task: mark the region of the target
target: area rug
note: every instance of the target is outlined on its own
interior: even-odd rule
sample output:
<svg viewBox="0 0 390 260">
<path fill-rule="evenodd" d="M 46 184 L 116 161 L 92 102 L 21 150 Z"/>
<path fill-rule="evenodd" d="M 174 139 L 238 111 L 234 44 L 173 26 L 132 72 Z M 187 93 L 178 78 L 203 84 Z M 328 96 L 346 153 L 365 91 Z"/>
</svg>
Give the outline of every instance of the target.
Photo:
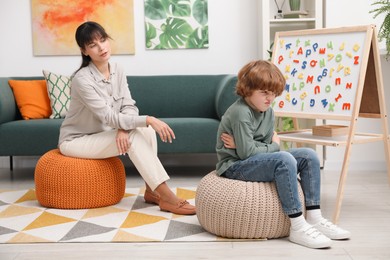
<svg viewBox="0 0 390 260">
<path fill-rule="evenodd" d="M 193 242 L 216 241 L 225 240 L 205 231 L 200 225 L 196 216 L 184 216 L 160 211 L 158 206 L 145 203 L 143 198 L 144 188 L 127 188 L 123 199 L 118 204 L 103 208 L 76 210 L 62 210 L 42 207 L 37 200 L 34 189 L 6 191 L 0 189 L 0 243 L 45 243 L 60 242 L 64 243 L 79 242 L 152 242 L 185 241 Z M 178 196 L 185 199 L 194 205 L 196 192 L 194 188 L 176 188 L 172 189 Z"/>
</svg>

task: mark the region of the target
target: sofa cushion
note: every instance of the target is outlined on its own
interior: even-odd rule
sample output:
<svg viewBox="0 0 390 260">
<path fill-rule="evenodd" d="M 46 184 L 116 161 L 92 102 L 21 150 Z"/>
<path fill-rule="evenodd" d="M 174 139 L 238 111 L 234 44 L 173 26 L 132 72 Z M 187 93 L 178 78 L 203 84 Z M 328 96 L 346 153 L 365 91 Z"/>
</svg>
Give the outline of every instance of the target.
<svg viewBox="0 0 390 260">
<path fill-rule="evenodd" d="M 52 149 L 57 148 L 59 135 L 59 129 L 64 119 L 36 119 L 34 120 L 18 120 L 0 124 L 0 156 L 21 155 L 25 156 L 34 155 L 40 155 Z"/>
<path fill-rule="evenodd" d="M 60 118 L 64 118 L 66 114 L 69 109 L 70 97 L 70 91 L 71 81 L 70 77 L 65 76 L 56 74 L 46 70 L 43 70 L 43 74 L 46 80 L 47 84 L 47 89 L 50 101 L 52 112 L 50 116 L 51 119 Z"/>
<path fill-rule="evenodd" d="M 33 119 L 48 118 L 51 113 L 50 103 L 49 98 L 47 92 L 46 84 L 45 80 L 9 80 L 8 82 L 13 91 L 16 102 L 23 119 Z"/>
<path fill-rule="evenodd" d="M 146 115 L 152 115 L 159 118 L 178 118 L 183 117 L 218 118 L 215 109 L 215 98 L 216 92 L 221 82 L 225 75 L 164 75 L 162 76 L 128 76 L 127 79 L 132 96 L 136 102 L 141 114 Z"/>
<path fill-rule="evenodd" d="M 219 120 L 215 119 L 205 118 L 159 118 L 165 122 L 171 127 L 175 134 L 176 139 L 171 143 L 163 143 L 158 136 L 158 147 L 159 153 L 215 153 L 216 139 L 216 135 L 219 124 Z"/>
</svg>

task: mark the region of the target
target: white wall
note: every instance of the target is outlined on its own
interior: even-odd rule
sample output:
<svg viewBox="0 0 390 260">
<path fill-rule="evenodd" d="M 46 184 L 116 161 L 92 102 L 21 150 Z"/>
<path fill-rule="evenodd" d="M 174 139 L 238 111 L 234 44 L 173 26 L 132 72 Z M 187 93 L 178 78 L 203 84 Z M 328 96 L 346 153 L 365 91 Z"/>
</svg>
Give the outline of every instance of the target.
<svg viewBox="0 0 390 260">
<path fill-rule="evenodd" d="M 213 74 L 236 73 L 248 61 L 258 57 L 258 51 L 257 32 L 262 29 L 257 27 L 257 0 L 209 0 L 209 33 L 210 45 L 209 49 L 199 50 L 180 50 L 158 51 L 145 50 L 143 16 L 143 0 L 134 0 L 136 55 L 128 55 L 114 56 L 112 60 L 123 64 L 128 75 L 188 74 Z M 61 74 L 70 74 L 79 66 L 80 56 L 34 57 L 32 53 L 31 12 L 31 5 L 29 0 L 0 0 L 0 30 L 2 38 L 0 42 L 0 77 L 15 76 L 34 76 L 41 75 L 42 69 L 48 69 Z M 374 23 L 380 24 L 380 19 L 374 21 L 368 12 L 372 9 L 370 5 L 372 1 L 362 0 L 326 0 L 325 16 L 325 27 L 332 27 L 349 26 Z M 350 159 L 350 169 L 373 170 L 386 170 L 383 143 L 371 143 L 373 144 L 354 145 Z M 327 148 L 325 168 L 340 170 L 343 160 L 344 148 Z M 386 62 L 382 54 L 382 68 L 384 78 L 386 97 L 390 97 L 390 74 L 385 72 L 390 71 L 390 61 Z M 357 130 L 380 131 L 380 126 L 370 121 L 361 120 Z M 0 159 L 0 167 L 8 167 L 8 158 L 4 157 Z M 390 100 L 387 100 L 387 111 L 390 111 Z"/>
<path fill-rule="evenodd" d="M 167 51 L 145 50 L 143 0 L 134 0 L 135 37 L 136 51 L 135 55 L 122 55 L 114 56 L 112 60 L 123 64 L 128 75 L 175 74 L 214 74 L 235 73 L 248 61 L 257 57 L 257 40 L 256 36 L 257 30 L 257 0 L 230 0 L 226 1 L 210 0 L 208 4 L 209 8 L 209 48 L 200 50 L 171 50 Z M 0 76 L 34 76 L 41 75 L 42 69 L 48 69 L 58 73 L 71 74 L 80 64 L 81 58 L 77 56 L 34 57 L 32 49 L 31 14 L 31 5 L 30 0 L 0 0 L 0 24 L 2 39 L 0 43 Z"/>
<path fill-rule="evenodd" d="M 257 37 L 257 0 L 209 0 L 208 4 L 209 18 L 209 48 L 200 50 L 175 50 L 161 51 L 145 50 L 145 41 L 143 0 L 134 0 L 135 43 L 136 47 L 135 55 L 121 55 L 113 56 L 112 60 L 123 65 L 127 75 L 153 75 L 176 74 L 235 74 L 247 61 L 258 58 Z M 0 47 L 0 77 L 17 76 L 42 76 L 42 69 L 47 69 L 60 74 L 70 75 L 80 64 L 81 60 L 80 56 L 66 56 L 34 57 L 32 48 L 31 7 L 30 0 L 0 0 L 0 30 L 1 34 Z M 14 167 L 29 167 L 35 164 L 37 158 L 31 157 L 15 157 Z M 0 168 L 9 166 L 8 157 L 0 157 Z M 171 162 L 169 157 L 165 161 Z"/>
<path fill-rule="evenodd" d="M 325 27 L 336 27 L 351 26 L 371 24 L 376 24 L 378 30 L 382 22 L 383 16 L 373 19 L 373 14 L 368 12 L 374 8 L 370 4 L 375 1 L 359 0 L 345 0 L 341 1 L 331 0 L 327 0 L 325 11 Z M 387 169 L 384 152 L 384 145 L 382 141 L 368 144 L 357 144 L 352 146 L 352 153 L 350 159 L 349 169 L 354 170 L 370 170 L 374 171 L 379 170 L 383 171 Z M 326 147 L 326 153 L 325 168 L 338 170 L 341 169 L 345 150 L 344 148 L 340 148 Z M 379 47 L 381 50 L 381 64 L 383 76 L 386 102 L 388 115 L 390 109 L 390 101 L 388 97 L 390 97 L 390 60 L 386 61 L 384 54 L 384 42 L 380 42 Z M 359 119 L 357 126 L 357 132 L 369 132 L 382 133 L 381 125 L 379 120 Z M 339 121 L 329 122 L 330 123 L 340 123 Z"/>
</svg>

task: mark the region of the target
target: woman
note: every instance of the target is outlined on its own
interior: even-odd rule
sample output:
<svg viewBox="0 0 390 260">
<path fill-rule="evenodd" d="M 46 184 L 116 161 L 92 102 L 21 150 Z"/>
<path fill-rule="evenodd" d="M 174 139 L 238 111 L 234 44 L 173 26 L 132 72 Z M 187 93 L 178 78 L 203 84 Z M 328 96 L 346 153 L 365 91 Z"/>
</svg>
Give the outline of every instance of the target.
<svg viewBox="0 0 390 260">
<path fill-rule="evenodd" d="M 146 183 L 146 189 L 144 197 L 146 202 L 159 205 L 161 210 L 184 215 L 192 215 L 196 213 L 195 207 L 184 200 L 177 197 L 170 189 L 166 183 L 169 177 L 157 156 L 157 148 L 156 131 L 163 142 L 171 142 L 175 137 L 173 130 L 164 122 L 152 116 L 146 115 L 140 115 L 134 101 L 131 96 L 123 69 L 116 64 L 109 62 L 111 54 L 110 37 L 102 26 L 95 22 L 88 21 L 82 24 L 77 28 L 75 37 L 82 54 L 82 63 L 80 67 L 74 74 L 72 78 L 71 100 L 69 110 L 60 129 L 59 146 L 61 153 L 67 156 L 96 159 L 105 158 L 127 154 L 139 172 Z"/>
</svg>

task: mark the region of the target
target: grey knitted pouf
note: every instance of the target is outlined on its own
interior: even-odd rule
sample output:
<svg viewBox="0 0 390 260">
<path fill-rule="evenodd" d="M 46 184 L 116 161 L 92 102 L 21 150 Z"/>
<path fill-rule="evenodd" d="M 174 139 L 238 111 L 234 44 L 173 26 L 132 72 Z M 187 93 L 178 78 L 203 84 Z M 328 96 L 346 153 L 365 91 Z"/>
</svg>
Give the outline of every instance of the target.
<svg viewBox="0 0 390 260">
<path fill-rule="evenodd" d="M 290 221 L 283 211 L 277 193 L 276 187 L 274 182 L 248 182 L 224 178 L 219 176 L 213 171 L 202 178 L 197 188 L 195 201 L 198 220 L 202 227 L 209 232 L 221 237 L 232 238 L 252 239 L 285 237 L 289 235 Z M 300 199 L 304 209 L 304 196 L 301 188 L 299 184 L 299 191 Z"/>
</svg>

